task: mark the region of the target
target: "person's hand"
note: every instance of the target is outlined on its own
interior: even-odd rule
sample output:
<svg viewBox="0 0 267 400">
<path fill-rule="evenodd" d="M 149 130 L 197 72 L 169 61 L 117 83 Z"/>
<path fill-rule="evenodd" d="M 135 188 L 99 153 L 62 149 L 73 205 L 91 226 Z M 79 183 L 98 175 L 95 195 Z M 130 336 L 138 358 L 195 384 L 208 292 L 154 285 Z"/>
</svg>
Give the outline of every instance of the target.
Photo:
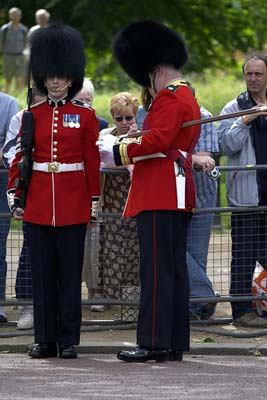
<svg viewBox="0 0 267 400">
<path fill-rule="evenodd" d="M 193 154 L 192 158 L 193 164 L 194 169 L 200 169 L 205 172 L 209 172 L 214 169 L 215 165 L 215 161 L 212 157 L 205 155 L 199 155 Z"/>
<path fill-rule="evenodd" d="M 91 228 L 96 226 L 97 224 L 97 222 L 93 221 L 91 221 L 87 223 L 86 226 L 86 230 L 90 230 Z"/>
<path fill-rule="evenodd" d="M 134 121 L 130 126 L 129 130 L 128 130 L 127 134 L 134 133 L 138 131 L 138 128 L 136 122 Z"/>
<path fill-rule="evenodd" d="M 241 118 L 242 122 L 246 125 L 250 124 L 251 122 L 259 116 L 263 116 L 267 117 L 267 109 L 266 104 L 257 104 L 257 106 L 250 108 L 252 109 L 256 108 L 256 109 L 260 107 L 264 107 L 266 111 L 260 111 L 254 114 L 246 115 L 242 116 Z"/>
<path fill-rule="evenodd" d="M 132 165 L 127 165 L 126 168 L 128 171 L 130 175 L 130 179 L 132 180 L 132 176 L 134 167 L 134 165 L 130 164 Z"/>
<path fill-rule="evenodd" d="M 14 218 L 14 219 L 18 220 L 22 220 L 23 219 L 24 211 L 22 208 L 19 207 L 15 208 L 15 209 L 12 214 Z"/>
<path fill-rule="evenodd" d="M 109 134 L 105 135 L 101 138 L 101 139 L 96 142 L 96 144 L 98 147 L 100 152 L 101 162 L 101 168 L 103 168 L 114 167 L 115 165 L 113 153 L 113 149 L 114 143 L 116 139 L 116 136 Z"/>
</svg>

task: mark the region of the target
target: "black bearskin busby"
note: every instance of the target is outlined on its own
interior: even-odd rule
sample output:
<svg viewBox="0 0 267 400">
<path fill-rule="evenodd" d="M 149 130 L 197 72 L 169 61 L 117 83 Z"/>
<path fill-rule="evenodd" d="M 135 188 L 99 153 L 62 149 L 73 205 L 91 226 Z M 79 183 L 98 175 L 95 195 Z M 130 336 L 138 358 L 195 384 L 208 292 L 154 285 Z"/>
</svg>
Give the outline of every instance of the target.
<svg viewBox="0 0 267 400">
<path fill-rule="evenodd" d="M 150 86 L 149 74 L 153 73 L 157 65 L 171 66 L 178 70 L 187 62 L 188 56 L 186 46 L 183 39 L 180 34 L 159 22 L 154 20 L 146 20 L 144 21 L 136 22 L 129 25 L 125 28 L 118 32 L 113 41 L 113 53 L 118 62 L 127 74 L 137 83 L 143 86 Z"/>
<path fill-rule="evenodd" d="M 83 40 L 79 32 L 69 26 L 57 23 L 51 24 L 47 27 L 38 29 L 32 36 L 31 42 L 30 65 L 32 76 L 38 90 L 47 95 L 47 90 L 44 85 L 44 81 L 47 76 L 53 76 L 64 77 L 73 79 L 73 83 L 68 92 L 69 97 L 72 98 L 80 91 L 83 85 L 85 62 L 84 47 Z"/>
</svg>

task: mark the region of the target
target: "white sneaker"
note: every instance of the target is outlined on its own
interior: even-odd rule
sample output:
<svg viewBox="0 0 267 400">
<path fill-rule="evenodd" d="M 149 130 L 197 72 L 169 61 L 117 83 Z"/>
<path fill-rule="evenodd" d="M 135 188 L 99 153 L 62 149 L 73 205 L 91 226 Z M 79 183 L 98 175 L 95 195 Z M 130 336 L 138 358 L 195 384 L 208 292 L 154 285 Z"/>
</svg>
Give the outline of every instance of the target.
<svg viewBox="0 0 267 400">
<path fill-rule="evenodd" d="M 107 306 L 105 305 L 91 305 L 90 310 L 94 312 L 104 312 L 107 308 Z"/>
<path fill-rule="evenodd" d="M 9 321 L 8 320 L 7 315 L 3 307 L 0 307 L 0 323 L 5 322 Z"/>
<path fill-rule="evenodd" d="M 90 310 L 94 312 L 103 312 L 108 309 L 108 306 L 106 305 L 102 305 L 94 304 L 96 305 L 91 305 Z M 100 299 L 104 299 L 102 295 L 97 293 L 93 296 L 94 301 L 95 300 Z"/>
<path fill-rule="evenodd" d="M 21 312 L 20 317 L 17 323 L 17 329 L 30 329 L 34 327 L 33 308 L 32 306 L 22 306 L 24 307 L 19 307 L 19 308 Z"/>
</svg>

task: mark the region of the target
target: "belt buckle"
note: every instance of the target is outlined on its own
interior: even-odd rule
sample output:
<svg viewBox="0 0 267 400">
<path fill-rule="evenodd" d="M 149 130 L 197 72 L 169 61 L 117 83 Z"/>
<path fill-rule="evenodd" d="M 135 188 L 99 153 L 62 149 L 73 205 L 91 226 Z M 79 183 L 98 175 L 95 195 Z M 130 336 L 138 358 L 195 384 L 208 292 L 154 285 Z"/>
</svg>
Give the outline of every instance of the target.
<svg viewBox="0 0 267 400">
<path fill-rule="evenodd" d="M 59 168 L 59 166 L 57 162 L 51 162 L 53 163 L 48 163 L 48 172 L 52 173 L 54 172 L 58 172 Z"/>
</svg>

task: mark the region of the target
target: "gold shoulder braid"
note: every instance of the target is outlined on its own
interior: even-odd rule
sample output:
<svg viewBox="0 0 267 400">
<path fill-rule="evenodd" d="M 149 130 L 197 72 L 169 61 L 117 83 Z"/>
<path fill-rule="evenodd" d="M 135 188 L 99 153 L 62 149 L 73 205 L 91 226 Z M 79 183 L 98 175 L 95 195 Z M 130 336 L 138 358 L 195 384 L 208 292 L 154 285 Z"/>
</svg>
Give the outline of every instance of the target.
<svg viewBox="0 0 267 400">
<path fill-rule="evenodd" d="M 80 107 L 86 108 L 91 110 L 92 108 L 93 107 L 88 104 L 82 101 L 75 98 L 76 99 L 72 99 L 71 101 L 73 105 Z"/>
<path fill-rule="evenodd" d="M 190 83 L 184 80 L 174 80 L 170 82 L 169 82 L 166 87 L 166 89 L 170 90 L 170 91 L 174 92 L 181 86 L 188 86 L 189 84 Z"/>
</svg>

